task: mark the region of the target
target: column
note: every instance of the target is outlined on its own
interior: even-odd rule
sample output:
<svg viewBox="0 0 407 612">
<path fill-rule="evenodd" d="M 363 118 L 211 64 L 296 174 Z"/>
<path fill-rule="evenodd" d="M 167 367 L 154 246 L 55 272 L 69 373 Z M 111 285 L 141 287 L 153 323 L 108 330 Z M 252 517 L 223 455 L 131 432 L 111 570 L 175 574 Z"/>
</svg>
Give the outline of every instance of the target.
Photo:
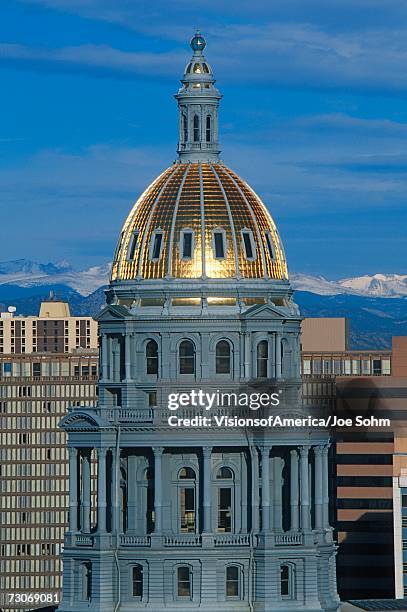
<svg viewBox="0 0 407 612">
<path fill-rule="evenodd" d="M 90 450 L 86 449 L 88 450 L 83 451 L 82 460 L 82 514 L 81 531 L 84 533 L 90 533 L 90 518 L 91 496 L 91 488 L 90 465 Z"/>
<path fill-rule="evenodd" d="M 281 378 L 282 374 L 282 365 L 281 344 L 281 333 L 277 332 L 275 335 L 275 349 L 276 371 L 276 377 L 277 379 Z"/>
<path fill-rule="evenodd" d="M 78 515 L 77 482 L 77 456 L 78 456 L 76 448 L 69 448 L 69 528 L 70 532 L 75 533 L 78 529 Z"/>
<path fill-rule="evenodd" d="M 127 510 L 128 532 L 137 532 L 137 498 L 140 494 L 137 490 L 136 486 L 137 476 L 137 467 L 138 457 L 135 455 L 129 455 L 127 459 L 128 490 L 127 493 Z M 140 497 L 138 502 L 141 503 Z"/>
<path fill-rule="evenodd" d="M 323 519 L 322 518 L 323 528 L 327 529 L 330 527 L 329 518 L 329 459 L 328 455 L 329 451 L 329 446 L 327 445 L 322 447 L 322 489 Z"/>
<path fill-rule="evenodd" d="M 98 449 L 98 494 L 97 498 L 98 502 L 98 519 L 97 521 L 98 531 L 103 533 L 106 532 L 106 481 L 106 448 Z"/>
<path fill-rule="evenodd" d="M 322 457 L 323 449 L 320 445 L 314 448 L 315 468 L 314 472 L 315 494 L 315 529 L 320 530 L 323 526 L 323 478 Z"/>
<path fill-rule="evenodd" d="M 155 521 L 154 532 L 159 535 L 162 531 L 162 459 L 164 448 L 162 447 L 153 447 L 154 457 L 154 501 Z"/>
<path fill-rule="evenodd" d="M 105 381 L 108 380 L 108 348 L 107 335 L 104 333 L 101 334 L 102 348 L 102 356 L 101 354 L 102 360 L 102 366 L 101 379 Z"/>
<path fill-rule="evenodd" d="M 202 453 L 203 451 L 203 530 L 202 528 L 203 533 L 212 533 L 211 518 L 212 499 L 211 482 L 211 461 L 212 447 L 204 447 Z"/>
<path fill-rule="evenodd" d="M 301 528 L 306 531 L 309 531 L 311 526 L 310 521 L 310 509 L 309 486 L 309 469 L 308 465 L 309 447 L 304 445 L 300 450 L 301 485 Z"/>
<path fill-rule="evenodd" d="M 262 472 L 262 532 L 270 532 L 270 453 L 271 447 L 267 446 L 263 446 L 261 450 Z"/>
<path fill-rule="evenodd" d="M 125 349 L 125 377 L 126 381 L 130 381 L 132 377 L 131 374 L 131 347 L 133 334 L 131 333 L 127 333 L 124 335 Z"/>
<path fill-rule="evenodd" d="M 274 531 L 282 531 L 282 477 L 283 459 L 280 457 L 274 457 L 273 462 L 273 498 L 274 514 L 273 512 L 274 520 Z"/>
<path fill-rule="evenodd" d="M 290 451 L 290 456 L 291 460 L 290 465 L 290 497 L 291 519 L 291 523 L 290 527 L 292 531 L 297 531 L 299 528 L 299 464 L 297 448 Z"/>
<path fill-rule="evenodd" d="M 276 347 L 275 336 L 274 332 L 269 334 L 268 345 L 268 377 L 272 378 L 276 378 Z"/>
<path fill-rule="evenodd" d="M 252 532 L 257 533 L 259 530 L 259 482 L 258 473 L 259 475 L 258 455 L 257 448 L 253 446 L 250 450 L 251 454 L 252 481 L 252 497 L 251 495 L 252 503 Z"/>
<path fill-rule="evenodd" d="M 250 359 L 251 353 L 251 335 L 249 332 L 245 332 L 244 335 L 244 373 L 245 371 L 244 377 L 248 379 L 249 378 L 251 377 L 251 357 Z"/>
<path fill-rule="evenodd" d="M 112 489 L 111 487 L 112 495 L 112 517 L 111 521 L 113 533 L 119 534 L 120 530 L 120 505 L 121 507 L 120 498 L 120 454 L 121 450 L 116 447 L 111 447 L 112 463 Z"/>
</svg>

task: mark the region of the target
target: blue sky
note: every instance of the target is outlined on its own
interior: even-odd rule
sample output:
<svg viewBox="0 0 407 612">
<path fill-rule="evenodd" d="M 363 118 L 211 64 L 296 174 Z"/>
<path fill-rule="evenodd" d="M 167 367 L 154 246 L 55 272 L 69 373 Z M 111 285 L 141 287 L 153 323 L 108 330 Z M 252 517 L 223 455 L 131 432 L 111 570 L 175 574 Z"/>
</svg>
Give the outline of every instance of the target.
<svg viewBox="0 0 407 612">
<path fill-rule="evenodd" d="M 79 268 L 110 261 L 120 227 L 137 194 L 176 157 L 177 111 L 173 97 L 191 51 L 187 43 L 197 26 L 207 38 L 206 54 L 224 96 L 221 108 L 222 158 L 255 188 L 268 206 L 280 230 L 291 270 L 335 278 L 378 272 L 406 273 L 407 181 L 407 3 L 402 0 L 251 0 L 162 1 L 126 0 L 10 0 L 2 3 L 0 26 L 0 208 L 0 261 L 24 257 L 40 261 L 67 260 Z"/>
</svg>

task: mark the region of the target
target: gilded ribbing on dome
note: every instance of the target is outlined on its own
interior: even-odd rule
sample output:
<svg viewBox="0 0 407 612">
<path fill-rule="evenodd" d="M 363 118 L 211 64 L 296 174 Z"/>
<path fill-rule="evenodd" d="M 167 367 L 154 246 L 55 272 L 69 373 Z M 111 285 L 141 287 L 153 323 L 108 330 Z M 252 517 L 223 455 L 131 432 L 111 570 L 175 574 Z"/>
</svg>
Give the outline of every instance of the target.
<svg viewBox="0 0 407 612">
<path fill-rule="evenodd" d="M 136 203 L 124 224 L 116 251 L 112 272 L 112 281 L 137 279 L 190 278 L 256 278 L 287 279 L 287 269 L 284 253 L 275 224 L 261 200 L 246 183 L 222 163 L 197 163 L 175 164 L 166 170 L 149 186 Z M 181 247 L 182 231 L 192 232 L 193 244 L 190 258 L 182 258 Z M 225 258 L 214 257 L 214 231 L 224 234 Z M 154 236 L 158 233 L 162 236 L 160 254 L 156 259 L 151 258 Z M 253 256 L 248 258 L 243 239 L 244 232 L 250 233 L 253 249 Z M 136 233 L 138 242 L 132 252 L 131 246 Z M 267 240 L 271 241 L 271 252 Z"/>
</svg>

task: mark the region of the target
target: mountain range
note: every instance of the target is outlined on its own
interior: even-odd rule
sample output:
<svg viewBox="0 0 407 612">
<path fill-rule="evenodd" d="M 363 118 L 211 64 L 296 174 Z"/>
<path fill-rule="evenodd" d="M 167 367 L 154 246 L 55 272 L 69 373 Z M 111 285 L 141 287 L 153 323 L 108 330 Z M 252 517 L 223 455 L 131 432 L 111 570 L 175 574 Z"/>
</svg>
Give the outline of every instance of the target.
<svg viewBox="0 0 407 612">
<path fill-rule="evenodd" d="M 347 316 L 351 322 L 351 347 L 357 349 L 378 348 L 390 348 L 392 335 L 407 335 L 407 275 L 391 274 L 375 274 L 337 280 L 329 280 L 320 276 L 313 276 L 300 273 L 291 273 L 290 279 L 295 290 L 295 298 L 304 316 Z M 68 262 L 50 263 L 43 264 L 24 259 L 0 262 L 0 307 L 16 306 L 17 313 L 26 315 L 37 314 L 40 302 L 52 292 L 57 296 L 69 301 L 72 313 L 80 315 L 90 314 L 95 315 L 104 304 L 104 291 L 109 279 L 111 264 L 96 266 L 80 271 L 74 270 Z"/>
</svg>

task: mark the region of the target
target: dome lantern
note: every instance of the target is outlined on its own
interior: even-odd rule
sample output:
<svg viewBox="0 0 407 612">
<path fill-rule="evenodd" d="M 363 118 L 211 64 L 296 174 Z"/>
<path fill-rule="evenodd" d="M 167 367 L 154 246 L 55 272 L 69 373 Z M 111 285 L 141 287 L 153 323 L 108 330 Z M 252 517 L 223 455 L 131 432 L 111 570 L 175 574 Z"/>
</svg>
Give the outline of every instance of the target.
<svg viewBox="0 0 407 612">
<path fill-rule="evenodd" d="M 181 82 L 182 86 L 176 95 L 179 111 L 179 128 L 178 151 L 180 162 L 185 163 L 192 161 L 215 162 L 219 161 L 218 124 L 218 110 L 219 102 L 222 96 L 215 86 L 215 79 L 211 68 L 203 54 L 206 44 L 204 37 L 197 31 L 190 43 L 193 52 L 193 56 L 187 65 Z"/>
</svg>

